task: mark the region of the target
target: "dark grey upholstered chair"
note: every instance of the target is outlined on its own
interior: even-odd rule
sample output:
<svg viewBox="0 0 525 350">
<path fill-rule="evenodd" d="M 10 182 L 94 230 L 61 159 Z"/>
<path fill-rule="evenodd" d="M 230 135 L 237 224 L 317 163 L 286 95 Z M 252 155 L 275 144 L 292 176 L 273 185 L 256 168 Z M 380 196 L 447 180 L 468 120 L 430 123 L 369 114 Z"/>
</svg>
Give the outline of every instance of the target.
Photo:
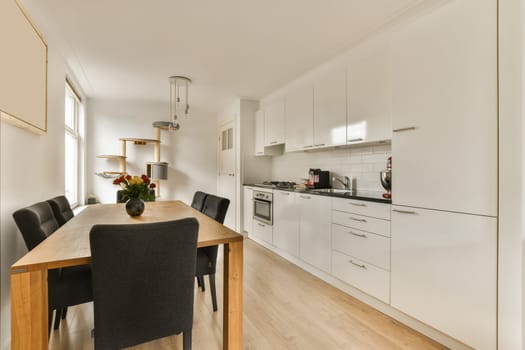
<svg viewBox="0 0 525 350">
<path fill-rule="evenodd" d="M 205 292 L 204 276 L 208 274 L 210 283 L 210 290 L 212 299 L 213 311 L 217 311 L 217 302 L 215 280 L 216 266 L 218 250 L 218 245 L 206 247 L 197 249 L 197 268 L 196 275 L 199 287 Z M 225 218 L 230 201 L 228 199 L 208 194 L 206 197 L 202 212 L 206 215 L 222 224 Z"/>
<path fill-rule="evenodd" d="M 60 226 L 64 225 L 69 220 L 74 217 L 74 214 L 69 203 L 69 202 L 65 196 L 61 195 L 53 198 L 47 201 L 51 207 L 54 215 L 59 225 Z"/>
<path fill-rule="evenodd" d="M 94 334 L 96 350 L 117 349 L 127 347 L 183 332 L 183 345 L 185 350 L 191 349 L 191 337 L 193 318 L 194 292 L 194 283 L 198 229 L 198 222 L 194 217 L 180 220 L 158 223 L 123 225 L 94 225 L 90 233 L 90 240 L 92 259 L 94 306 Z"/>
<path fill-rule="evenodd" d="M 128 200 L 123 200 L 122 190 L 118 190 L 116 194 L 116 203 L 126 203 L 127 201 Z M 153 189 L 150 190 L 150 195 L 152 196 L 152 200 L 150 201 L 155 201 L 155 190 Z"/>
<path fill-rule="evenodd" d="M 48 271 L 48 313 L 49 329 L 51 329 L 51 323 L 53 315 L 53 311 L 56 310 L 55 321 L 55 329 L 58 328 L 61 314 L 65 316 L 64 311 L 67 307 L 92 301 L 91 271 L 89 266 L 80 266 L 58 269 L 53 269 Z M 59 228 L 59 225 L 54 216 L 50 205 L 46 202 L 40 202 L 25 208 L 17 210 L 13 214 L 14 219 L 24 239 L 28 250 L 31 250 Z"/>
<path fill-rule="evenodd" d="M 200 191 L 196 191 L 194 194 L 192 201 L 191 206 L 192 207 L 197 210 L 202 211 L 207 194 L 204 192 Z"/>
</svg>

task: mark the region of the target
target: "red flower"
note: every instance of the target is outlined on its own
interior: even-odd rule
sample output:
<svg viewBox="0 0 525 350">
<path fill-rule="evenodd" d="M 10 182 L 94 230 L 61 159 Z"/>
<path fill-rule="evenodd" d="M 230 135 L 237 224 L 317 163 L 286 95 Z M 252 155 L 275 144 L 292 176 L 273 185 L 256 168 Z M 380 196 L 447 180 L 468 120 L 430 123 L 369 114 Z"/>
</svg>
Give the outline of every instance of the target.
<svg viewBox="0 0 525 350">
<path fill-rule="evenodd" d="M 142 176 L 141 174 L 141 177 L 144 183 L 148 184 L 150 181 L 150 180 L 148 176 L 143 174 Z"/>
<path fill-rule="evenodd" d="M 154 183 L 152 183 L 148 186 L 153 189 L 156 188 L 156 184 Z"/>
<path fill-rule="evenodd" d="M 126 174 L 125 179 L 129 181 L 130 179 L 131 181 L 132 177 L 131 175 L 127 175 Z"/>
<path fill-rule="evenodd" d="M 116 178 L 113 182 L 113 184 L 117 185 L 123 182 L 124 182 L 124 175 L 119 176 L 121 177 Z"/>
</svg>

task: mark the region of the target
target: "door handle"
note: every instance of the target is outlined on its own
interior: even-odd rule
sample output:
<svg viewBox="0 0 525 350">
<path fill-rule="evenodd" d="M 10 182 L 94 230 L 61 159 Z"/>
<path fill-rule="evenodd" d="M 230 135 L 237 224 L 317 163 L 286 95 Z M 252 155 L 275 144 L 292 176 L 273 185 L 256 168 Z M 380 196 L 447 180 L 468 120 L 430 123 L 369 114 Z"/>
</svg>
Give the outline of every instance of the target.
<svg viewBox="0 0 525 350">
<path fill-rule="evenodd" d="M 326 145 L 323 143 L 321 144 L 316 144 L 313 146 L 317 147 L 321 147 Z"/>
<path fill-rule="evenodd" d="M 363 238 L 367 238 L 367 235 L 365 234 L 359 234 L 351 231 L 347 232 L 355 236 Z"/>
<path fill-rule="evenodd" d="M 300 198 L 307 199 L 311 199 L 311 197 L 310 196 L 300 195 Z"/>
<path fill-rule="evenodd" d="M 355 203 L 351 202 L 348 204 L 355 206 L 365 207 L 368 205 L 361 203 Z"/>
<path fill-rule="evenodd" d="M 368 221 L 365 219 L 360 219 L 352 217 L 349 217 L 349 219 L 354 221 L 361 222 L 367 223 L 366 222 Z"/>
<path fill-rule="evenodd" d="M 409 131 L 416 130 L 416 127 L 412 127 L 414 126 L 411 127 L 407 127 L 395 129 L 394 128 L 393 132 L 398 132 Z"/>
<path fill-rule="evenodd" d="M 363 141 L 363 138 L 357 138 L 353 139 L 348 139 L 347 142 L 352 142 Z"/>
<path fill-rule="evenodd" d="M 350 263 L 360 268 L 365 269 L 366 269 L 366 265 L 362 264 L 355 263 L 353 260 L 349 260 L 349 264 Z"/>
<path fill-rule="evenodd" d="M 410 214 L 414 215 L 418 213 L 414 211 L 405 210 L 393 209 L 392 210 L 392 211 L 403 214 Z"/>
</svg>

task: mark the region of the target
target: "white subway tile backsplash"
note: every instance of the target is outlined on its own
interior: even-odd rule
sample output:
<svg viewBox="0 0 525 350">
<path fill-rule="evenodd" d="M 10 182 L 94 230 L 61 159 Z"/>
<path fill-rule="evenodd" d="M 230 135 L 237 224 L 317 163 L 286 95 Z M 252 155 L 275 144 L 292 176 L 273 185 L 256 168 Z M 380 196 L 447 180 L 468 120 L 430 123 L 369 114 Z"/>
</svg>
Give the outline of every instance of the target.
<svg viewBox="0 0 525 350">
<path fill-rule="evenodd" d="M 274 156 L 272 160 L 272 180 L 294 181 L 299 182 L 303 179 L 308 177 L 308 170 L 311 168 L 320 168 L 324 170 L 328 170 L 336 175 L 343 176 L 356 177 L 357 190 L 385 191 L 381 185 L 379 175 L 379 171 L 386 169 L 387 159 L 391 154 L 391 145 L 364 146 L 355 148 L 347 148 L 327 150 L 320 150 L 308 152 L 300 152 L 286 153 L 280 156 Z"/>
</svg>

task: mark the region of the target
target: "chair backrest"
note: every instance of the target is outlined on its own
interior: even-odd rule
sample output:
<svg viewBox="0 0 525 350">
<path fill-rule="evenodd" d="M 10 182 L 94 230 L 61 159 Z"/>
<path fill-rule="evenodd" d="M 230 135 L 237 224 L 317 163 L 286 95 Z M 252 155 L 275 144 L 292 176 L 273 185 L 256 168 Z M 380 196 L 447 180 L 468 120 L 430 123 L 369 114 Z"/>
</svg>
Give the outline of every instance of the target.
<svg viewBox="0 0 525 350">
<path fill-rule="evenodd" d="M 53 198 L 47 201 L 51 207 L 54 215 L 60 227 L 68 221 L 74 216 L 74 214 L 69 203 L 69 202 L 65 196 L 61 195 Z"/>
<path fill-rule="evenodd" d="M 229 199 L 224 198 L 208 194 L 205 200 L 202 212 L 203 213 L 208 216 L 221 223 L 221 225 L 224 221 L 228 208 L 230 202 Z"/>
<path fill-rule="evenodd" d="M 202 211 L 202 209 L 203 209 L 206 197 L 208 196 L 207 193 L 200 191 L 195 191 L 191 205 L 191 207 L 192 207 L 197 210 Z"/>
<path fill-rule="evenodd" d="M 157 223 L 124 225 L 94 225 L 90 233 L 94 307 L 95 349 L 120 349 L 155 339 L 191 330 L 193 319 L 194 289 L 198 227 L 198 222 L 194 217 L 181 220 Z"/>
<path fill-rule="evenodd" d="M 118 190 L 116 194 L 116 203 L 125 203 L 127 202 L 127 198 L 125 201 L 123 198 L 122 190 Z M 153 189 L 152 188 L 149 192 L 152 199 L 149 201 L 154 201 L 156 200 L 155 195 L 155 190 Z"/>
<path fill-rule="evenodd" d="M 18 210 L 13 213 L 13 217 L 24 239 L 27 249 L 30 251 L 60 227 L 54 215 L 50 205 L 46 202 L 40 202 Z"/>
</svg>

